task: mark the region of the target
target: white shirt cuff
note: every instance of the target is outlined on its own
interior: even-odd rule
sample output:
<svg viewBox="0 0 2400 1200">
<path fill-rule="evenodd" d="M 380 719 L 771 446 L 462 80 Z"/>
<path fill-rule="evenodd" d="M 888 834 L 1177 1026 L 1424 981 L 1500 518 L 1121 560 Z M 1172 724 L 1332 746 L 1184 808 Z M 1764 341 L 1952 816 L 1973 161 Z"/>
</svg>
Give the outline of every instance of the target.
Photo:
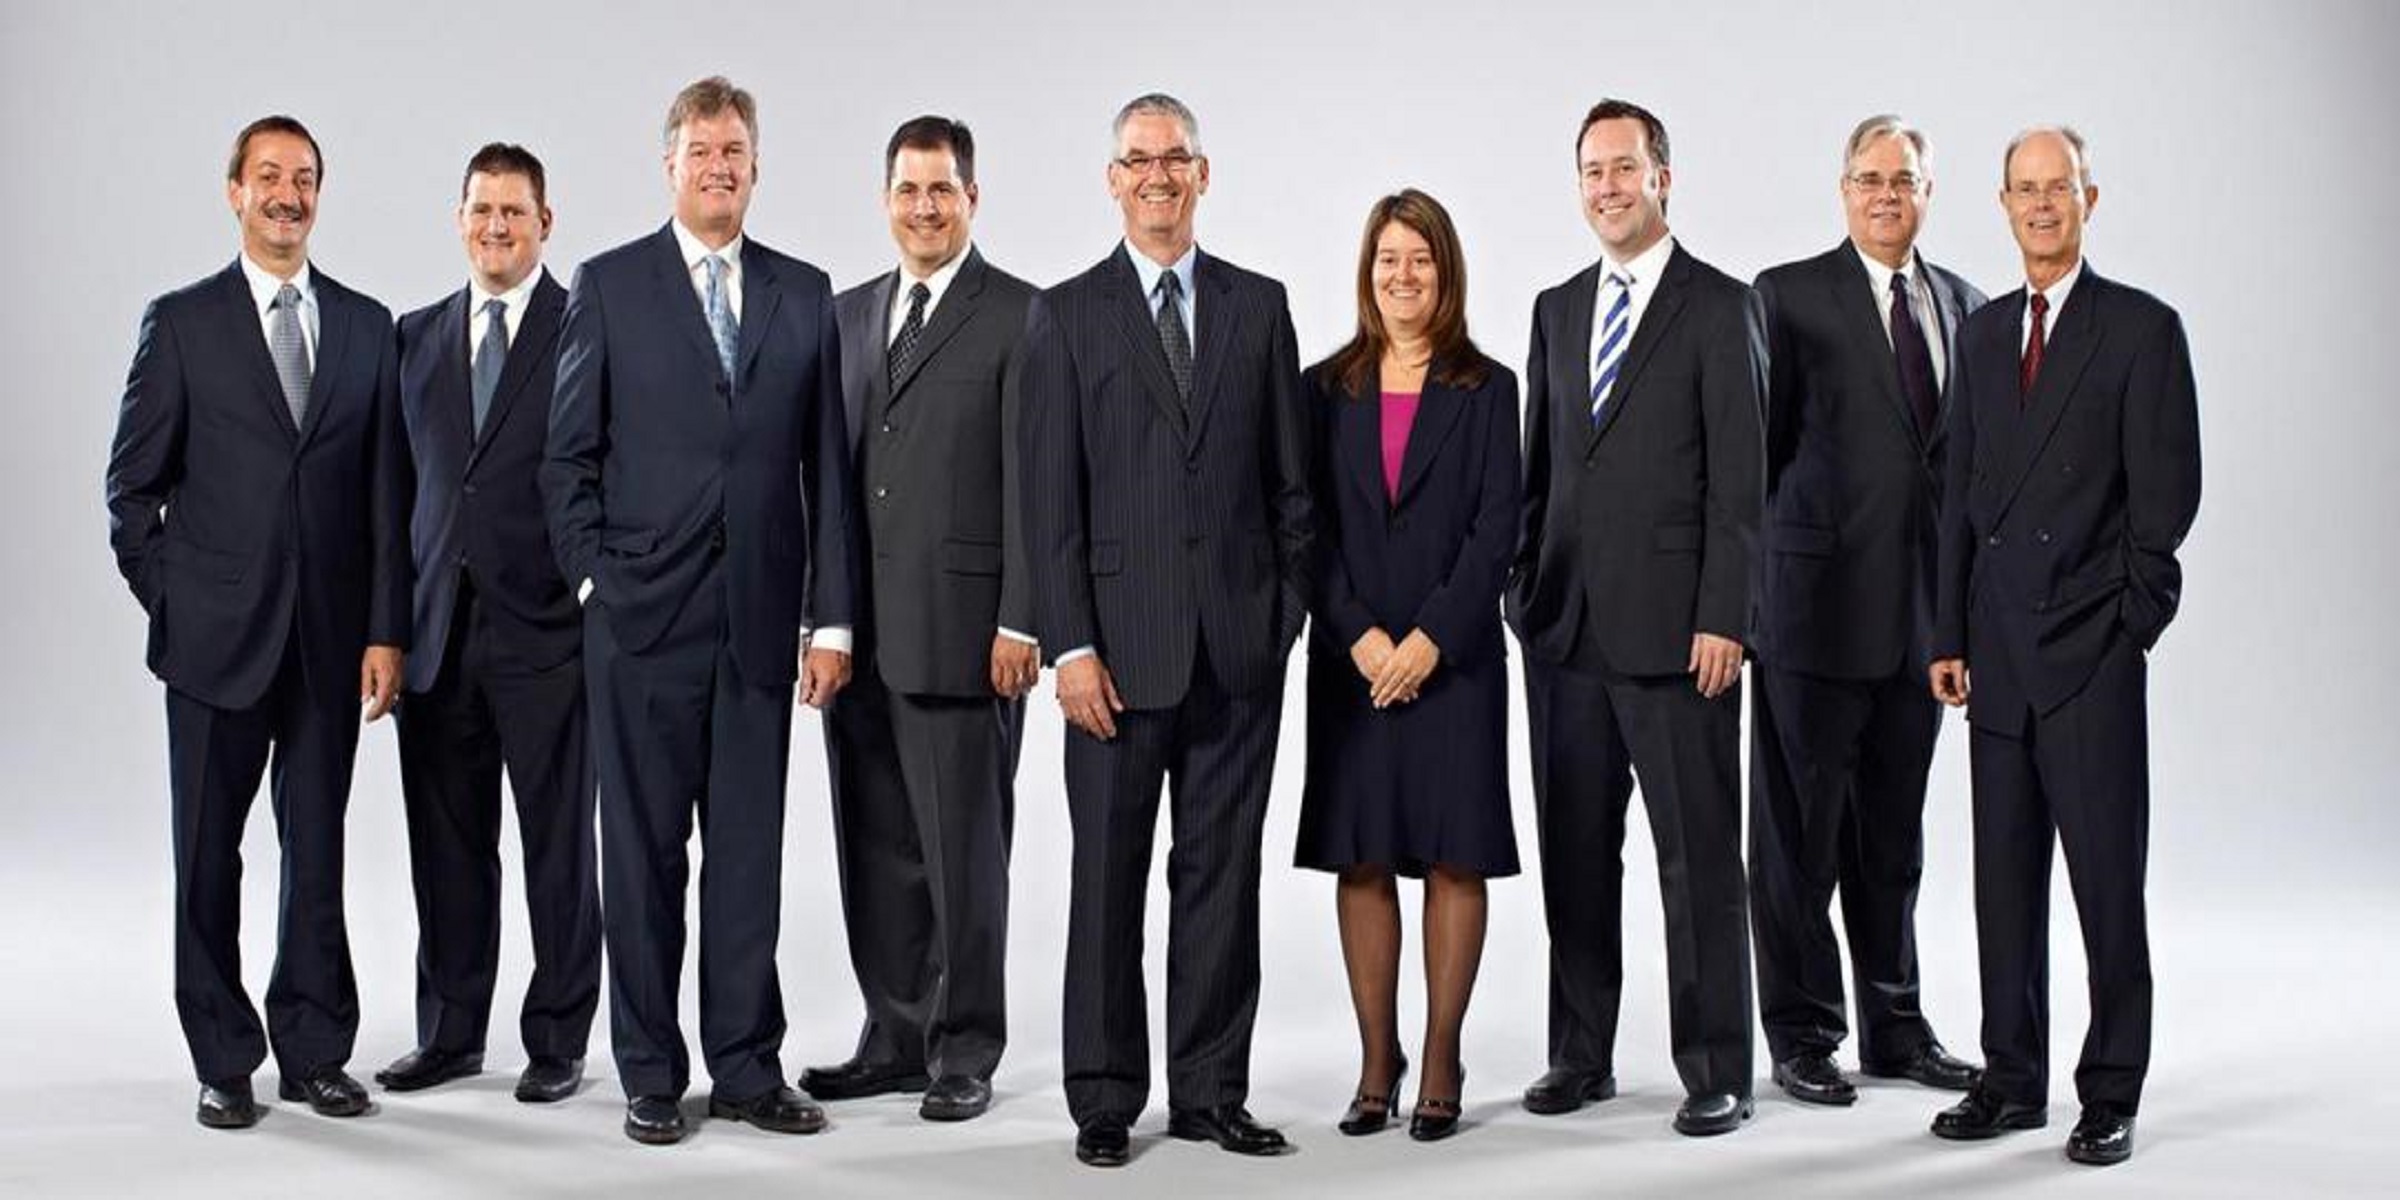
<svg viewBox="0 0 2400 1200">
<path fill-rule="evenodd" d="M 594 582 L 587 576 L 578 586 L 576 596 L 579 606 L 586 604 L 594 589 Z"/>
<path fill-rule="evenodd" d="M 1054 667 L 1062 667 L 1078 659 L 1094 655 L 1096 651 L 1094 645 L 1086 644 L 1061 653 L 1055 660 Z"/>
<path fill-rule="evenodd" d="M 847 626 L 830 626 L 803 633 L 807 649 L 821 649 L 849 655 L 853 646 L 852 629 Z"/>
<path fill-rule="evenodd" d="M 1004 626 L 997 626 L 996 630 L 998 635 L 1023 644 L 1038 646 L 1039 642 L 1038 638 L 1014 629 Z"/>
</svg>

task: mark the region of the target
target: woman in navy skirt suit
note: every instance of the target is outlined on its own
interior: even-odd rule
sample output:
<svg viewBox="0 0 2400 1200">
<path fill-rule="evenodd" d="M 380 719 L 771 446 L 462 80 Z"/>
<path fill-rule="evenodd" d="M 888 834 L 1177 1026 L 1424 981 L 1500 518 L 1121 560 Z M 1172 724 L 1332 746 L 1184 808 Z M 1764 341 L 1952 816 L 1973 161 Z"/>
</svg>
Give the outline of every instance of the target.
<svg viewBox="0 0 2400 1200">
<path fill-rule="evenodd" d="M 1313 417 L 1319 594 L 1312 611 L 1308 685 L 1306 780 L 1296 862 L 1337 874 L 1337 912 L 1363 1056 L 1356 1098 L 1339 1125 L 1345 1134 L 1373 1133 L 1391 1120 L 1407 1062 L 1396 1033 L 1400 930 L 1397 875 L 1424 879 L 1424 948 L 1428 1010 L 1411 1136 L 1431 1141 L 1454 1132 L 1461 1111 L 1460 1029 L 1480 960 L 1486 923 L 1485 879 L 1518 872 L 1506 766 L 1507 686 L 1499 600 L 1515 544 L 1520 494 L 1517 387 L 1513 375 L 1473 346 L 1465 322 L 1466 272 L 1458 238 L 1443 206 L 1422 192 L 1406 190 L 1377 202 L 1367 221 L 1357 272 L 1358 330 L 1346 347 L 1307 373 Z"/>
</svg>

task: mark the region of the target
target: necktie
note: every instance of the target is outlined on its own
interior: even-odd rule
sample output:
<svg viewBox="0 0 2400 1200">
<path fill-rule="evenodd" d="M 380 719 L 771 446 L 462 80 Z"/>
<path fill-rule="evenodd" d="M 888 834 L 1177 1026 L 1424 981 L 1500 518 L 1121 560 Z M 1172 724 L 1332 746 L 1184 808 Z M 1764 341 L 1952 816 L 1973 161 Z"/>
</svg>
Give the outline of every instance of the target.
<svg viewBox="0 0 2400 1200">
<path fill-rule="evenodd" d="M 712 254 L 704 258 L 707 274 L 705 308 L 708 325 L 717 349 L 720 363 L 725 379 L 730 383 L 734 378 L 736 349 L 738 345 L 738 327 L 731 309 L 724 280 L 728 265 L 721 256 Z"/>
<path fill-rule="evenodd" d="M 912 364 L 915 351 L 923 331 L 925 307 L 930 297 L 930 290 L 927 284 L 919 282 L 913 284 L 909 292 L 910 306 L 903 322 L 887 354 L 888 383 L 896 390 Z"/>
<path fill-rule="evenodd" d="M 273 316 L 271 325 L 270 348 L 274 367 L 295 427 L 301 425 L 305 417 L 312 380 L 312 371 L 300 318 L 301 294 L 295 286 L 287 283 L 280 287 L 271 305 Z"/>
<path fill-rule="evenodd" d="M 1157 329 L 1179 397 L 1189 404 L 1193 384 L 1193 354 L 1188 332 L 1185 326 L 1180 303 L 1181 285 L 1177 274 L 1171 270 L 1162 273 L 1156 289 L 1161 299 L 1156 316 Z"/>
<path fill-rule="evenodd" d="M 473 430 L 480 435 L 490 410 L 507 354 L 507 336 L 505 321 L 506 301 L 494 297 L 483 305 L 487 316 L 486 328 L 471 365 Z"/>
<path fill-rule="evenodd" d="M 2020 365 L 2020 402 L 2029 397 L 2041 367 L 2045 350 L 2045 326 L 2049 303 L 2046 296 L 2038 291 L 2030 295 L 2031 327 Z"/>
<path fill-rule="evenodd" d="M 1937 418 L 1937 386 L 1929 347 L 1915 318 L 1908 294 L 1910 281 L 1904 271 L 1892 274 L 1889 322 L 1901 388 L 1913 414 L 1920 434 L 1930 436 Z"/>
<path fill-rule="evenodd" d="M 1613 270 L 1606 278 L 1605 288 L 1612 297 L 1608 304 L 1595 357 L 1590 409 L 1592 423 L 1596 427 L 1601 423 L 1607 399 L 1621 367 L 1631 331 L 1630 306 L 1630 276 Z"/>
</svg>

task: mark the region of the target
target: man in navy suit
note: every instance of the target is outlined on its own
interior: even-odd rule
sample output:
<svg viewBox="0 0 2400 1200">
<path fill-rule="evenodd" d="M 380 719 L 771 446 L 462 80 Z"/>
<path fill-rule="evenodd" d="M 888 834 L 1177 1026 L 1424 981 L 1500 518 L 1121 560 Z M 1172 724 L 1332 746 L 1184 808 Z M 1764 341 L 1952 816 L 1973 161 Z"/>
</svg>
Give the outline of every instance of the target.
<svg viewBox="0 0 2400 1200">
<path fill-rule="evenodd" d="M 1827 910 L 1838 885 L 1851 959 L 1863 1071 L 1958 1091 L 1971 1085 L 1975 1070 L 1942 1048 L 1920 1006 L 1914 913 L 1922 867 L 1922 809 L 1941 713 L 1920 678 L 1930 631 L 1941 456 L 1939 402 L 1960 322 L 1984 297 L 1961 278 L 1926 261 L 1915 244 L 1933 186 L 1924 134 L 1894 115 L 1863 120 L 1847 140 L 1840 186 L 1849 237 L 1827 252 L 1765 271 L 1756 282 L 1769 327 L 1767 509 L 1755 620 L 1750 881 L 1761 1016 L 1778 1086 L 1803 1103 L 1851 1105 L 1857 1092 L 1831 1057 L 1847 1032 L 1841 954 Z"/>
<path fill-rule="evenodd" d="M 1105 260 L 1035 299 L 1025 353 L 1027 520 L 1041 640 L 1057 666 L 1057 695 L 1067 722 L 1066 779 L 1074 838 L 1062 1059 L 1080 1160 L 1101 1167 L 1128 1161 L 1128 1130 L 1147 1102 L 1150 1069 L 1142 967 L 1143 913 L 1161 784 L 1173 777 L 1168 1016 L 1170 1134 L 1246 1154 L 1282 1154 L 1289 1144 L 1246 1112 L 1250 1040 L 1258 992 L 1259 860 L 1287 655 L 1305 617 L 1310 540 L 1306 432 L 1294 338 L 1283 286 L 1196 250 L 1193 217 L 1210 178 L 1193 113 L 1176 99 L 1152 93 L 1119 110 L 1107 180 L 1123 212 L 1124 240 Z"/>
<path fill-rule="evenodd" d="M 665 168 L 675 215 L 663 229 L 593 258 L 579 270 L 566 310 L 542 484 L 557 561 L 586 603 L 584 658 L 600 793 L 613 1042 L 632 1139 L 653 1145 L 679 1141 L 687 1130 L 677 1104 L 690 1079 L 678 1012 L 689 841 L 696 810 L 706 865 L 700 882 L 701 1043 L 713 1085 L 709 1113 L 783 1133 L 821 1129 L 824 1114 L 788 1084 L 779 1058 L 785 1023 L 776 966 L 785 785 L 795 681 L 801 702 L 822 708 L 847 681 L 856 562 L 836 320 L 826 274 L 745 237 L 743 223 L 757 174 L 755 105 L 748 93 L 715 76 L 684 88 L 667 114 Z"/>
<path fill-rule="evenodd" d="M 1937 699 L 1968 708 L 1985 1075 L 1963 1101 L 1935 1117 L 1935 1135 L 1965 1141 L 2045 1125 L 2048 1081 L 2047 945 L 2053 840 L 2066 860 L 2085 942 L 2091 1017 L 2074 1080 L 2083 1111 L 2065 1146 L 2069 1159 L 2100 1166 L 2127 1160 L 2150 1054 L 2152 990 L 2144 892 L 2149 804 L 2146 657 L 2176 613 L 2183 584 L 2177 552 L 2196 515 L 2202 484 L 2196 386 L 2180 317 L 2156 297 L 2098 275 L 2082 256 L 2083 225 L 2098 200 L 2082 137 L 2064 126 L 2020 133 L 2004 152 L 2002 201 L 2023 259 L 2027 284 L 1973 313 L 1960 333 L 1947 419 L 1949 444 L 1930 679 Z"/>
<path fill-rule="evenodd" d="M 599 987 L 601 940 L 593 800 L 581 663 L 581 613 L 551 554 L 537 478 L 545 446 L 564 291 L 540 265 L 552 221 L 542 163 L 523 147 L 495 142 L 468 162 L 456 221 L 472 268 L 466 287 L 398 322 L 401 398 L 417 485 L 412 524 L 420 653 L 410 658 L 397 726 L 419 926 L 416 1048 L 375 1075 L 391 1091 L 415 1091 L 480 1071 L 498 960 L 501 896 L 498 844 L 504 767 L 516 800 L 534 964 L 520 1028 L 529 1060 L 515 1091 L 522 1102 L 562 1100 L 576 1088 Z"/>
<path fill-rule="evenodd" d="M 342 906 L 343 826 L 362 706 L 370 722 L 392 708 L 410 635 L 407 464 L 389 311 L 313 268 L 308 256 L 323 160 L 307 128 L 288 116 L 256 120 L 237 136 L 227 170 L 227 198 L 242 230 L 242 254 L 226 270 L 152 301 L 144 316 L 105 479 L 111 538 L 119 569 L 149 617 L 148 665 L 166 685 L 175 865 L 175 1001 L 200 1085 L 197 1119 L 208 1128 L 245 1128 L 259 1119 L 249 1077 L 271 1046 L 281 1075 L 279 1094 L 333 1117 L 366 1112 L 367 1093 L 346 1071 L 359 1014 Z M 277 953 L 261 1020 L 242 985 L 239 955 L 240 841 L 261 776 L 267 776 L 282 852 Z"/>
</svg>

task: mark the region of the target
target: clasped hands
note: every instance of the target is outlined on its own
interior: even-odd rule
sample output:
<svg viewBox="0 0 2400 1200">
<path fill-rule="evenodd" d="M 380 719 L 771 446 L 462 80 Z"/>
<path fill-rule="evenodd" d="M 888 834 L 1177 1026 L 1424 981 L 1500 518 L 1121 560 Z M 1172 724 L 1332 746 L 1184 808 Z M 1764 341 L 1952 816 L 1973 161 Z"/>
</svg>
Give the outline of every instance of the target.
<svg viewBox="0 0 2400 1200">
<path fill-rule="evenodd" d="M 1422 629 L 1413 630 L 1397 643 L 1381 627 L 1372 627 L 1349 648 L 1353 664 L 1369 685 L 1370 702 L 1376 710 L 1414 701 L 1440 660 L 1440 649 Z"/>
</svg>

